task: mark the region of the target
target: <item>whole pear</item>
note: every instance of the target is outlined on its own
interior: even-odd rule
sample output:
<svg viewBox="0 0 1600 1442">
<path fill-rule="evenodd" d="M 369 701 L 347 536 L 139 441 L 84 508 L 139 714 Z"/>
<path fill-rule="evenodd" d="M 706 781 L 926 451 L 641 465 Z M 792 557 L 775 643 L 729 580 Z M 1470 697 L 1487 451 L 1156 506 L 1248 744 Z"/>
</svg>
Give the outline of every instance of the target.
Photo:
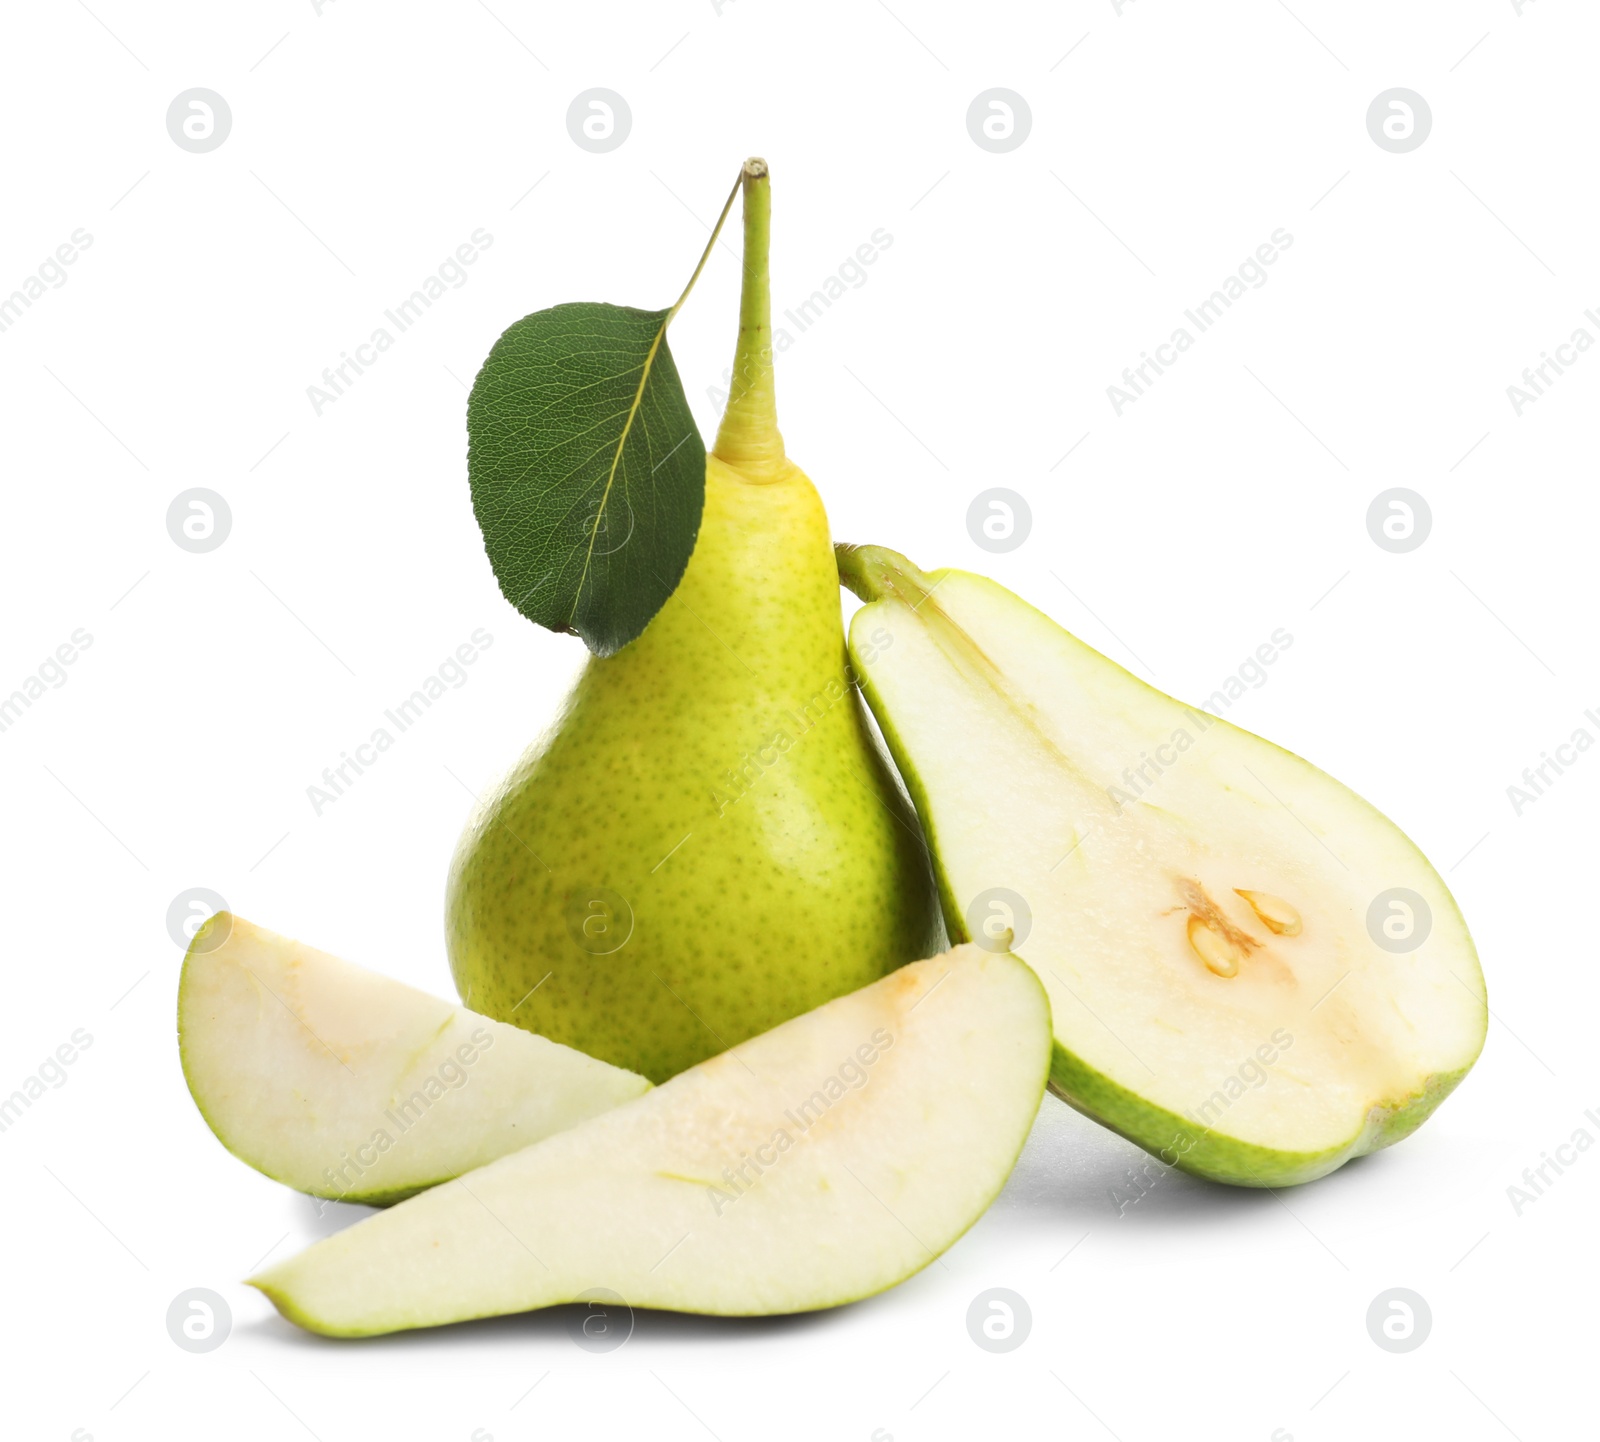
<svg viewBox="0 0 1600 1442">
<path fill-rule="evenodd" d="M 786 457 L 775 415 L 768 274 L 770 184 L 764 162 L 750 161 L 743 177 L 745 268 L 731 398 L 708 460 L 703 522 L 682 583 L 638 639 L 608 658 L 591 657 L 548 734 L 534 744 L 469 823 L 449 871 L 446 932 L 454 980 L 467 1005 L 658 1081 L 940 948 L 944 938 L 926 850 L 916 821 L 874 740 L 847 671 L 837 574 L 823 504 L 808 477 Z"/>
</svg>

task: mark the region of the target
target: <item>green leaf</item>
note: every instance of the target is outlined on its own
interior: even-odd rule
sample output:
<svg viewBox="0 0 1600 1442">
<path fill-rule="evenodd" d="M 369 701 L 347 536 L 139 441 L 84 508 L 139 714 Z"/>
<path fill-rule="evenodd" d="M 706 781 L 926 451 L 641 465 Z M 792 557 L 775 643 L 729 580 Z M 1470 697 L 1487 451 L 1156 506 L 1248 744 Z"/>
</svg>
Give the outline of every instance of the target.
<svg viewBox="0 0 1600 1442">
<path fill-rule="evenodd" d="M 705 452 L 666 340 L 665 328 L 676 309 L 647 311 L 598 303 L 570 303 L 527 315 L 502 333 L 478 374 L 468 402 L 469 476 L 474 509 L 500 590 L 526 617 L 552 630 L 575 632 L 598 655 L 611 655 L 640 634 L 680 581 L 695 544 L 704 504 Z"/>
</svg>

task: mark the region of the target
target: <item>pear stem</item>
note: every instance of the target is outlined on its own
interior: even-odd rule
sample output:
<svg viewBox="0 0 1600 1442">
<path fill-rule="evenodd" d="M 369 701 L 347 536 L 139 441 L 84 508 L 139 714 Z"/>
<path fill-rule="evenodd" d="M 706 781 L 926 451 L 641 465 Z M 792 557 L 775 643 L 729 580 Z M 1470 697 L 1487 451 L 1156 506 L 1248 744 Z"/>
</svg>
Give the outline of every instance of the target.
<svg viewBox="0 0 1600 1442">
<path fill-rule="evenodd" d="M 756 482 L 774 479 L 784 456 L 783 440 L 777 426 L 773 366 L 769 264 L 771 203 L 769 171 L 765 161 L 755 157 L 747 161 L 742 171 L 744 251 L 739 330 L 728 401 L 712 453 Z"/>
<path fill-rule="evenodd" d="M 932 595 L 937 585 L 902 554 L 884 547 L 838 543 L 834 546 L 837 569 L 842 583 L 864 602 L 898 599 L 916 609 Z"/>
</svg>

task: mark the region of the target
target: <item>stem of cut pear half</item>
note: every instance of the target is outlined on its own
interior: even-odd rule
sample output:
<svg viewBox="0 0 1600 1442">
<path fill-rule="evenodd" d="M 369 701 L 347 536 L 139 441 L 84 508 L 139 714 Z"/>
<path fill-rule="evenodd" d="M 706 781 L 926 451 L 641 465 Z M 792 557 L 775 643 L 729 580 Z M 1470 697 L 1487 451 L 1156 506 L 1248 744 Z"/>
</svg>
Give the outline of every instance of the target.
<svg viewBox="0 0 1600 1442">
<path fill-rule="evenodd" d="M 935 586 L 914 564 L 901 554 L 885 547 L 839 543 L 835 547 L 835 558 L 841 582 L 864 602 L 898 598 L 916 609 L 933 593 Z"/>
<path fill-rule="evenodd" d="M 784 447 L 776 418 L 771 319 L 769 260 L 771 208 L 770 180 L 766 161 L 753 157 L 744 164 L 742 175 L 744 250 L 739 332 L 730 385 L 730 396 L 712 452 L 749 482 L 777 480 L 783 471 Z"/>
</svg>

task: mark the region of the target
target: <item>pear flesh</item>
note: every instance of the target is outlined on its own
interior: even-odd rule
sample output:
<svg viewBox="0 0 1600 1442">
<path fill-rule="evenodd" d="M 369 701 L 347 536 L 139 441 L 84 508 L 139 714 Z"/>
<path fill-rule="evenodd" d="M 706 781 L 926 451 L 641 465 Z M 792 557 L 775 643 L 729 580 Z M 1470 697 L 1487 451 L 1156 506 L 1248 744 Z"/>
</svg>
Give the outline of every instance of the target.
<svg viewBox="0 0 1600 1442">
<path fill-rule="evenodd" d="M 1273 1186 L 1308 1180 L 1411 1133 L 1460 1080 L 1481 1051 L 1488 1019 L 1482 975 L 1468 931 L 1445 885 L 1413 843 L 1371 805 L 1299 757 L 1146 685 L 993 581 L 954 570 L 923 575 L 893 551 L 841 547 L 841 574 L 869 602 L 853 617 L 850 645 L 862 686 L 912 794 L 931 844 L 951 937 L 1011 946 L 1039 975 L 1052 999 L 1056 1044 L 1052 1087 L 1073 1105 L 1182 1169 L 1235 1184 Z"/>
<path fill-rule="evenodd" d="M 1016 959 L 969 946 L 907 967 L 695 1067 L 637 1100 L 359 1223 L 252 1279 L 288 1319 L 327 1336 L 364 1336 L 601 1297 L 619 1297 L 630 1306 L 724 1315 L 792 1313 L 843 1304 L 886 1289 L 921 1269 L 959 1238 L 997 1195 L 1015 1163 L 1043 1096 L 1051 1050 L 1048 1002 L 1034 975 Z"/>
<path fill-rule="evenodd" d="M 647 1080 L 220 912 L 196 932 L 185 961 L 179 988 L 179 1042 L 185 1077 L 202 1115 L 224 1146 L 256 1169 L 298 1190 L 322 1197 L 375 1204 L 392 1202 L 484 1164 L 647 1092 Z"/>
</svg>

